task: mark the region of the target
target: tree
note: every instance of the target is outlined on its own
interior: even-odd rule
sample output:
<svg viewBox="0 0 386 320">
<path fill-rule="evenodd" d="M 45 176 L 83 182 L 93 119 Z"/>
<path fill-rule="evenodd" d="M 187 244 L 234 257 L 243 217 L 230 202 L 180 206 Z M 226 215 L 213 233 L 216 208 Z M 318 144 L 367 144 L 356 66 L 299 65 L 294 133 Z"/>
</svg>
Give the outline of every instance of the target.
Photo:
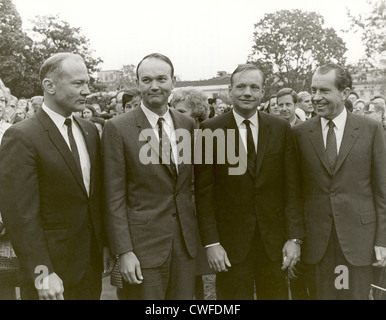
<svg viewBox="0 0 386 320">
<path fill-rule="evenodd" d="M 369 0 L 367 1 L 371 8 L 369 12 L 366 12 L 357 16 L 351 14 L 349 9 L 347 13 L 351 23 L 351 27 L 354 31 L 362 33 L 362 41 L 365 46 L 365 50 L 367 58 L 374 58 L 374 55 L 380 54 L 386 51 L 386 0 Z"/>
<path fill-rule="evenodd" d="M 97 66 L 104 61 L 100 58 L 94 58 L 93 56 L 94 50 L 91 49 L 90 40 L 82 34 L 82 29 L 78 27 L 71 27 L 69 23 L 61 19 L 57 16 L 48 15 L 46 16 L 37 16 L 33 27 L 34 36 L 38 38 L 35 45 L 40 51 L 44 59 L 46 59 L 55 53 L 62 52 L 71 52 L 76 53 L 82 56 L 84 60 L 89 73 L 92 74 L 99 70 Z"/>
<path fill-rule="evenodd" d="M 128 64 L 130 65 L 123 65 L 120 71 L 117 81 L 117 90 L 120 90 L 129 88 L 136 85 L 135 81 L 136 77 L 136 75 L 134 71 L 136 67 L 132 64 Z"/>
<path fill-rule="evenodd" d="M 255 29 L 253 34 L 254 42 L 252 49 L 252 53 L 248 58 L 248 63 L 253 63 L 262 68 L 267 77 L 267 85 L 271 85 L 275 92 L 281 87 L 291 87 L 296 91 L 309 90 L 313 71 L 319 65 L 330 62 L 344 64 L 345 60 L 344 55 L 347 50 L 343 41 L 332 28 L 323 28 L 324 20 L 322 16 L 314 12 L 304 12 L 300 10 L 281 10 L 273 13 L 267 14 L 259 22 L 255 24 Z M 266 98 L 270 95 L 272 90 L 266 90 Z"/>
<path fill-rule="evenodd" d="M 24 96 L 26 97 L 41 93 L 39 82 L 36 83 L 38 77 L 39 69 L 36 64 L 33 47 L 33 42 L 22 29 L 22 21 L 20 16 L 11 0 L 0 0 L 0 77 L 8 88 L 10 88 L 12 94 L 18 97 Z"/>
</svg>

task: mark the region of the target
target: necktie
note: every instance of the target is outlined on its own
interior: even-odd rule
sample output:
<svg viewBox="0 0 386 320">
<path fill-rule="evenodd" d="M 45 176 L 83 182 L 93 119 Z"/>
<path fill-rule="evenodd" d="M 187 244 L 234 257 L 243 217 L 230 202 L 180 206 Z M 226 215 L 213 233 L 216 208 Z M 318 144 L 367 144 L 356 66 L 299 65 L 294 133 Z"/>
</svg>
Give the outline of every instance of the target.
<svg viewBox="0 0 386 320">
<path fill-rule="evenodd" d="M 326 148 L 327 156 L 330 168 L 332 171 L 336 168 L 335 167 L 337 156 L 337 145 L 335 133 L 334 128 L 335 126 L 333 121 L 329 119 L 328 125 L 329 127 L 327 135 L 326 144 Z"/>
<path fill-rule="evenodd" d="M 255 176 L 256 154 L 254 141 L 253 138 L 252 131 L 250 125 L 250 121 L 248 120 L 244 120 L 244 124 L 246 125 L 247 131 L 247 169 L 249 173 L 252 177 L 256 177 Z"/>
<path fill-rule="evenodd" d="M 162 163 L 168 165 L 171 169 L 174 176 L 175 177 L 177 176 L 177 172 L 175 164 L 173 157 L 172 148 L 170 140 L 165 130 L 163 122 L 166 120 L 162 117 L 159 117 L 158 121 L 159 145 L 160 151 L 159 149 L 159 154 L 163 156 L 161 156 Z"/>
<path fill-rule="evenodd" d="M 67 127 L 67 131 L 70 144 L 70 147 L 76 163 L 81 174 L 83 174 L 82 173 L 79 154 L 75 139 L 74 138 L 72 130 L 72 121 L 70 118 L 66 118 L 65 120 L 65 124 Z"/>
</svg>

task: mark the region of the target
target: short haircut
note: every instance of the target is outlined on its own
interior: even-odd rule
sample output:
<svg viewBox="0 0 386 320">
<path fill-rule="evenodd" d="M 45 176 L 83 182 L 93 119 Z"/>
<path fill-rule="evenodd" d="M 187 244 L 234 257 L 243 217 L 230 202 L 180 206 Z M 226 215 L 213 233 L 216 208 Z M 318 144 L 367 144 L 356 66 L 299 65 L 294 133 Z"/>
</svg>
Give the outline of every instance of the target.
<svg viewBox="0 0 386 320">
<path fill-rule="evenodd" d="M 298 101 L 298 96 L 296 92 L 291 88 L 282 88 L 282 89 L 278 91 L 276 95 L 277 97 L 277 102 L 279 98 L 282 97 L 286 95 L 290 95 L 295 105 Z"/>
<path fill-rule="evenodd" d="M 386 104 L 386 97 L 383 95 L 377 95 L 373 97 L 370 101 L 374 101 L 375 99 L 379 99 L 379 98 L 384 100 Z"/>
<path fill-rule="evenodd" d="M 311 94 L 309 92 L 305 91 L 302 91 L 297 94 L 298 98 L 298 102 L 300 103 L 303 102 L 306 97 L 309 96 L 311 97 Z"/>
<path fill-rule="evenodd" d="M 167 63 L 171 68 L 171 78 L 175 77 L 174 76 L 174 67 L 170 59 L 166 56 L 162 54 L 158 53 L 153 53 L 146 56 L 141 60 L 137 66 L 136 71 L 136 76 L 139 81 L 138 75 L 138 71 L 140 66 L 144 60 L 152 58 L 161 60 Z"/>
<path fill-rule="evenodd" d="M 137 87 L 133 87 L 126 90 L 125 91 L 122 97 L 122 103 L 123 107 L 124 107 L 126 103 L 130 102 L 134 97 L 141 96 L 141 94 L 138 88 Z"/>
<path fill-rule="evenodd" d="M 61 53 L 57 53 L 53 55 L 44 62 L 40 68 L 39 77 L 39 78 L 42 85 L 43 80 L 48 76 L 53 77 L 51 76 L 55 76 L 59 79 L 60 79 L 62 71 L 62 70 L 61 66 L 63 61 L 69 58 L 74 58 L 80 60 L 84 62 L 83 58 L 80 55 L 67 52 L 63 52 Z"/>
<path fill-rule="evenodd" d="M 333 70 L 335 71 L 335 85 L 338 90 L 341 91 L 345 90 L 347 88 L 352 89 L 352 78 L 349 72 L 341 66 L 336 64 L 330 63 L 331 64 L 326 64 L 319 67 L 318 67 L 314 73 L 326 74 Z"/>
<path fill-rule="evenodd" d="M 262 78 L 262 87 L 264 87 L 265 83 L 265 76 L 264 74 L 259 68 L 252 64 L 242 64 L 238 66 L 233 72 L 230 79 L 230 83 L 231 87 L 232 87 L 234 75 L 239 73 L 243 73 L 247 71 L 258 71 L 260 74 Z"/>
<path fill-rule="evenodd" d="M 357 97 L 358 100 L 360 98 L 358 93 L 354 91 L 350 91 L 349 95 L 353 94 L 354 95 Z"/>
<path fill-rule="evenodd" d="M 357 104 L 362 103 L 365 105 L 366 105 L 366 101 L 363 99 L 358 99 L 353 102 L 353 106 L 354 108 Z"/>
<path fill-rule="evenodd" d="M 39 101 L 39 103 L 42 103 L 44 98 L 42 97 L 44 96 L 35 96 L 31 98 L 30 101 L 32 104 L 34 101 L 35 100 Z"/>
</svg>

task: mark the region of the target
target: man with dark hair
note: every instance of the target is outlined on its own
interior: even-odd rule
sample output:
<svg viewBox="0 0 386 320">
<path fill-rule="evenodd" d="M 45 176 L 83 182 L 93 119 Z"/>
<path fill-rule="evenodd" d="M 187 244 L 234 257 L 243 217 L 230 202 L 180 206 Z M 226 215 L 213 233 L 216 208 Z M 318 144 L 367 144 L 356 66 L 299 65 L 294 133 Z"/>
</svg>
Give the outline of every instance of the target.
<svg viewBox="0 0 386 320">
<path fill-rule="evenodd" d="M 199 227 L 202 243 L 206 247 L 208 262 L 212 269 L 217 272 L 216 279 L 220 299 L 254 299 L 254 284 L 256 284 L 257 299 L 288 299 L 288 293 L 283 270 L 299 261 L 301 240 L 304 236 L 302 215 L 298 207 L 299 183 L 295 141 L 288 122 L 256 110 L 264 94 L 264 75 L 255 65 L 248 64 L 240 66 L 233 72 L 229 92 L 233 102 L 232 111 L 206 121 L 201 124 L 201 129 L 224 133 L 226 144 L 214 139 L 211 151 L 207 150 L 207 138 L 203 143 L 201 151 L 203 160 L 210 151 L 214 163 L 195 164 L 195 195 Z M 244 165 L 245 170 L 235 175 L 229 172 L 235 165 L 227 158 L 223 163 L 221 152 L 239 154 L 239 163 Z M 227 152 L 223 146 L 227 145 Z"/>
<path fill-rule="evenodd" d="M 295 113 L 296 105 L 298 101 L 298 97 L 296 92 L 293 89 L 289 88 L 282 88 L 277 94 L 277 104 L 280 110 L 280 116 L 284 119 L 288 121 L 290 123 L 291 127 L 298 124 L 302 122 L 296 115 Z"/>
<path fill-rule="evenodd" d="M 181 162 L 181 155 L 177 151 L 177 147 L 175 130 L 186 130 L 192 138 L 195 121 L 168 107 L 168 99 L 175 84 L 174 70 L 169 58 L 159 54 L 153 54 L 144 58 L 139 64 L 137 70 L 137 84 L 142 96 L 142 102 L 140 106 L 107 122 L 104 128 L 102 141 L 105 175 L 105 195 L 108 232 L 112 253 L 119 256 L 119 268 L 125 281 L 123 290 L 128 299 L 192 299 L 194 290 L 195 272 L 195 259 L 197 248 L 197 226 L 191 194 L 192 174 L 192 164 Z M 150 149 L 152 157 L 150 163 L 146 162 L 142 150 Z M 191 141 L 189 137 L 180 143 L 191 149 Z"/>
<path fill-rule="evenodd" d="M 40 76 L 44 93 L 44 104 L 32 117 L 9 128 L 4 135 L 0 150 L 0 208 L 8 235 L 19 259 L 23 281 L 21 289 L 21 299 L 81 300 L 100 299 L 102 283 L 101 278 L 103 268 L 102 249 L 105 242 L 101 218 L 101 165 L 99 155 L 100 142 L 97 129 L 91 122 L 72 116 L 73 112 L 83 111 L 86 99 L 90 92 L 88 88 L 89 77 L 84 61 L 79 55 L 68 53 L 58 53 L 46 60 L 41 67 Z"/>
<path fill-rule="evenodd" d="M 351 75 L 339 65 L 329 64 L 317 68 L 312 79 L 312 101 L 319 115 L 293 128 L 299 150 L 300 165 L 302 172 L 303 207 L 306 225 L 306 235 L 302 250 L 302 261 L 310 265 L 316 290 L 313 294 L 316 299 L 368 299 L 372 275 L 372 265 L 386 266 L 386 150 L 381 124 L 346 111 L 344 104 L 352 87 Z"/>
<path fill-rule="evenodd" d="M 359 96 L 357 92 L 353 91 L 351 91 L 348 96 L 348 100 L 350 100 L 353 104 L 358 98 L 359 100 Z"/>
</svg>

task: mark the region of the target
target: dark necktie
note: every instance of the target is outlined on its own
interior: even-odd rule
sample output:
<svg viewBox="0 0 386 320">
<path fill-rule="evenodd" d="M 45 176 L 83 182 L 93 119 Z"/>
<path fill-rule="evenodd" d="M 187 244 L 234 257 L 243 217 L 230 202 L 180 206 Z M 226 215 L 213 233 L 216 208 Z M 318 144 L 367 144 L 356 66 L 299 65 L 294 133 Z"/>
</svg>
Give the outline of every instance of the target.
<svg viewBox="0 0 386 320">
<path fill-rule="evenodd" d="M 80 172 L 82 174 L 80 159 L 78 150 L 75 139 L 74 138 L 72 130 L 72 121 L 70 118 L 66 118 L 65 120 L 65 124 L 67 127 L 67 131 L 70 144 L 70 147 L 74 158 Z"/>
<path fill-rule="evenodd" d="M 244 124 L 246 125 L 247 133 L 247 169 L 249 173 L 252 177 L 256 177 L 255 176 L 256 154 L 254 141 L 253 138 L 252 131 L 250 125 L 250 121 L 248 120 L 244 120 Z"/>
<path fill-rule="evenodd" d="M 333 121 L 329 119 L 328 125 L 329 127 L 327 135 L 326 144 L 326 148 L 327 156 L 329 164 L 331 170 L 334 171 L 336 163 L 337 155 L 337 145 L 335 133 L 334 128 L 335 126 Z"/>
<path fill-rule="evenodd" d="M 163 117 L 159 117 L 157 124 L 158 124 L 159 142 L 159 154 L 163 156 L 161 156 L 162 163 L 168 165 L 171 169 L 174 176 L 177 177 L 177 171 L 173 157 L 172 148 L 170 140 L 166 132 L 164 127 L 164 123 L 165 119 Z"/>
</svg>

